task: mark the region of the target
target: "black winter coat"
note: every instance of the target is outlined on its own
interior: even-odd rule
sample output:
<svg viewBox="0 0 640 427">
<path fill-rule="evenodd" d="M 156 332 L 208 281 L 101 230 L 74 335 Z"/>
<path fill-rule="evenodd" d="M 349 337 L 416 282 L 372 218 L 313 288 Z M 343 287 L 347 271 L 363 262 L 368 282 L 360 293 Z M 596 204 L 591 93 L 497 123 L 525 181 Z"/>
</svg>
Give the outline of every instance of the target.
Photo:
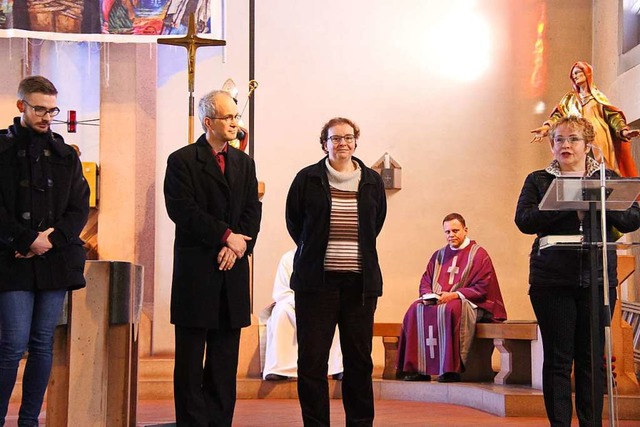
<svg viewBox="0 0 640 427">
<path fill-rule="evenodd" d="M 527 176 L 518 201 L 515 218 L 516 225 L 524 233 L 537 235 L 530 254 L 530 266 L 529 285 L 534 286 L 588 286 L 590 282 L 590 262 L 589 251 L 585 249 L 575 250 L 549 248 L 539 251 L 540 238 L 549 235 L 579 235 L 582 229 L 586 241 L 590 241 L 591 218 L 587 211 L 581 225 L 576 211 L 542 211 L 537 207 L 556 176 L 545 170 L 538 170 Z M 614 241 L 614 228 L 623 233 L 634 231 L 640 227 L 640 209 L 635 202 L 627 211 L 607 211 L 607 242 Z M 615 249 L 609 249 L 607 253 L 609 284 L 611 288 L 617 286 L 617 258 Z M 598 278 L 602 286 L 602 253 L 598 254 Z M 617 177 L 616 173 L 607 169 L 607 178 Z M 599 179 L 599 171 L 597 171 L 592 174 L 590 178 Z M 598 217 L 597 222 L 597 231 L 600 236 L 601 225 Z"/>
<path fill-rule="evenodd" d="M 36 134 L 20 125 L 20 118 L 16 118 L 13 125 L 0 132 L 0 291 L 29 290 L 79 289 L 85 286 L 85 280 L 83 275 L 86 254 L 79 236 L 88 218 L 89 206 L 89 188 L 83 176 L 81 163 L 74 149 L 66 144 L 60 135 L 50 132 L 46 134 Z M 26 255 L 39 232 L 51 227 L 55 230 L 48 236 L 54 247 L 43 255 L 25 259 L 15 258 L 15 252 Z"/>
<path fill-rule="evenodd" d="M 295 291 L 324 291 L 324 262 L 329 236 L 331 205 L 331 196 L 325 163 L 326 157 L 319 162 L 302 169 L 295 178 L 288 193 L 286 205 L 286 222 L 288 231 L 297 246 L 291 280 L 291 288 Z M 366 166 L 356 157 L 352 158 L 359 163 L 362 173 L 357 195 L 358 213 L 358 237 L 362 260 L 363 294 L 369 296 L 382 296 L 382 277 L 376 247 L 376 238 L 382 228 L 386 215 L 386 196 L 383 182 L 379 174 Z"/>
<path fill-rule="evenodd" d="M 193 144 L 184 147 L 169 155 L 164 185 L 165 203 L 169 216 L 175 224 L 174 260 L 171 299 L 171 323 L 185 327 L 214 328 L 219 327 L 220 297 L 224 285 L 229 308 L 229 318 L 231 329 L 250 325 L 250 283 L 248 255 L 252 253 L 260 227 L 261 212 L 254 160 L 241 151 L 229 146 L 226 159 L 226 172 L 223 176 L 204 134 Z M 223 245 L 221 241 L 226 229 L 249 236 L 252 240 L 248 241 L 245 256 L 237 260 L 230 271 L 218 270 L 217 256 Z"/>
</svg>

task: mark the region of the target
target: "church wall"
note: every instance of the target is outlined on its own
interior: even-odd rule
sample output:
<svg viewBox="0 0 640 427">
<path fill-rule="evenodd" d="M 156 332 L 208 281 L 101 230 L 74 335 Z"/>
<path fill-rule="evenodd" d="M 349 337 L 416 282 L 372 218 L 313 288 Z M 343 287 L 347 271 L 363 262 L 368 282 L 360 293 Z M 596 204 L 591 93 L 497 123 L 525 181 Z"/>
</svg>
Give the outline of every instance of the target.
<svg viewBox="0 0 640 427">
<path fill-rule="evenodd" d="M 257 30 L 257 70 L 261 86 L 256 118 L 256 158 L 261 178 L 267 182 L 262 231 L 256 251 L 256 307 L 262 307 L 270 301 L 271 284 L 279 256 L 292 245 L 284 225 L 284 204 L 289 184 L 299 169 L 320 159 L 322 155 L 317 138 L 323 122 L 335 115 L 351 117 L 361 126 L 362 134 L 355 154 L 370 166 L 386 152 L 402 165 L 402 190 L 388 193 L 388 216 L 378 244 L 385 283 L 384 296 L 380 299 L 376 319 L 380 322 L 399 322 L 411 301 L 416 297 L 419 280 L 431 252 L 445 244 L 440 221 L 449 212 L 458 211 L 467 218 L 471 236 L 488 249 L 494 261 L 511 319 L 533 319 L 527 295 L 528 255 L 533 238 L 519 233 L 513 222 L 516 201 L 526 174 L 547 164 L 551 157 L 547 143 L 531 145 L 529 130 L 539 126 L 568 87 L 568 66 L 579 58 L 589 58 L 591 50 L 590 1 L 549 2 L 403 2 L 404 8 L 385 1 L 324 2 L 315 4 L 281 1 L 258 5 Z M 439 73 L 441 48 L 455 53 L 449 60 L 472 76 L 481 63 L 464 47 L 480 34 L 469 34 L 461 45 L 455 43 L 464 21 L 465 11 L 485 20 L 490 29 L 487 70 L 477 80 L 463 81 Z M 546 86 L 536 95 L 530 87 L 536 31 L 542 3 L 548 3 L 545 48 Z M 545 102 L 544 114 L 534 114 L 534 107 L 539 100 Z M 432 34 L 442 21 L 456 24 Z M 455 10 L 460 20 L 447 21 Z"/>
<path fill-rule="evenodd" d="M 594 81 L 598 86 L 608 97 L 612 104 L 623 110 L 628 123 L 636 122 L 635 127 L 638 128 L 637 122 L 640 118 L 640 99 L 638 95 L 640 91 L 640 66 L 636 66 L 628 70 L 623 70 L 620 59 L 622 34 L 622 2 L 614 2 L 603 0 L 594 0 L 594 36 L 593 51 Z M 625 285 L 622 290 L 622 298 L 633 301 L 640 301 L 640 288 L 638 284 L 638 276 L 637 272 L 633 277 L 632 285 Z M 640 160 L 640 151 L 639 140 L 635 139 L 632 146 L 633 154 L 637 164 Z M 640 249 L 635 248 L 631 251 L 626 252 L 636 254 L 636 269 L 640 268 L 638 260 Z M 633 232 L 628 240 L 632 241 L 640 241 L 640 232 Z"/>
</svg>

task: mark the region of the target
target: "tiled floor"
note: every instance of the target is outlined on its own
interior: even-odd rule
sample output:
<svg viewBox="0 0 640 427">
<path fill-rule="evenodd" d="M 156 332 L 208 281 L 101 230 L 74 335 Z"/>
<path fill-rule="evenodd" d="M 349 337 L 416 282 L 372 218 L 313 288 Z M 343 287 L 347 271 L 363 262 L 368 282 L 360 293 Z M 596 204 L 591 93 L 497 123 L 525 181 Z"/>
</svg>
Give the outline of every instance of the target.
<svg viewBox="0 0 640 427">
<path fill-rule="evenodd" d="M 447 404 L 377 400 L 376 405 L 376 415 L 375 426 L 385 427 L 390 426 L 503 426 L 521 427 L 547 426 L 548 422 L 544 418 L 526 417 L 498 417 L 475 409 Z M 293 399 L 240 399 L 237 403 L 233 426 L 251 427 L 302 426 L 298 401 Z M 173 422 L 174 418 L 173 401 L 143 401 L 139 403 L 137 425 L 141 427 Z M 331 419 L 333 425 L 339 426 L 345 423 L 341 400 L 333 399 L 331 403 Z M 17 404 L 11 404 L 6 427 L 16 427 Z M 620 427 L 640 427 L 640 421 L 627 421 L 623 420 L 616 424 Z M 41 425 L 44 425 L 44 413 Z M 577 426 L 577 420 L 572 425 Z"/>
</svg>

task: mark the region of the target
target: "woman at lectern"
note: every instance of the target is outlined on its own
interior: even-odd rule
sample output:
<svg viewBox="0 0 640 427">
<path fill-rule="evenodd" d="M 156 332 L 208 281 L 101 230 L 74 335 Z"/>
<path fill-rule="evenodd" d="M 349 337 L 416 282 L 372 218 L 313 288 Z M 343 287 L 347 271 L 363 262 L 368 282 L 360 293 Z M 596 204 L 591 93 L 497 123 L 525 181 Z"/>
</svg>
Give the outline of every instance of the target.
<svg viewBox="0 0 640 427">
<path fill-rule="evenodd" d="M 551 426 L 570 426 L 572 417 L 571 382 L 572 365 L 574 370 L 576 411 L 580 426 L 601 425 L 604 386 L 604 374 L 598 366 L 596 378 L 592 378 L 591 365 L 589 290 L 590 278 L 590 264 L 589 251 L 581 249 L 569 250 L 540 249 L 540 238 L 551 235 L 584 235 L 587 242 L 590 237 L 591 218 L 588 211 L 540 211 L 539 204 L 554 179 L 558 177 L 600 178 L 599 164 L 588 155 L 594 139 L 594 128 L 588 119 L 568 115 L 552 124 L 548 132 L 553 159 L 546 169 L 534 171 L 527 176 L 518 201 L 515 218 L 516 225 L 523 233 L 536 235 L 530 256 L 529 295 L 541 332 L 544 350 L 543 377 L 543 391 L 546 411 Z M 640 208 L 635 203 L 625 211 L 607 211 L 607 241 L 614 241 L 615 229 L 625 233 L 640 228 Z M 616 301 L 617 261 L 615 249 L 607 250 L 610 308 L 612 312 Z M 600 339 L 595 360 L 602 360 L 604 351 L 604 306 L 600 304 Z M 599 300 L 603 300 L 603 272 L 600 252 L 598 266 Z M 606 169 L 607 178 L 619 176 L 613 171 Z M 592 401 L 592 386 L 596 391 L 596 402 Z M 600 232 L 600 220 L 594 218 L 597 222 L 599 240 Z"/>
</svg>

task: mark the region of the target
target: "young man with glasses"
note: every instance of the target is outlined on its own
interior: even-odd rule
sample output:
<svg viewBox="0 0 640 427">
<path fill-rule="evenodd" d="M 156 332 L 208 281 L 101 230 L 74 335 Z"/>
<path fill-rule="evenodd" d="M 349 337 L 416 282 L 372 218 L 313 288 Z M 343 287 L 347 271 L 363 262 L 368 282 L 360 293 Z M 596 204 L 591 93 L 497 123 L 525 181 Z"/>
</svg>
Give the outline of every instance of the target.
<svg viewBox="0 0 640 427">
<path fill-rule="evenodd" d="M 66 292 L 84 287 L 85 250 L 79 236 L 87 220 L 89 208 L 89 188 L 83 177 L 81 163 L 74 149 L 64 143 L 63 137 L 50 131 L 51 119 L 61 111 L 56 107 L 57 89 L 49 80 L 40 76 L 32 76 L 24 79 L 19 85 L 17 107 L 21 114 L 8 129 L 0 130 L 0 426 L 4 425 L 9 399 L 15 384 L 19 362 L 26 350 L 28 355 L 23 377 L 22 398 L 18 421 L 18 426 L 36 426 L 51 369 L 54 330 L 60 317 Z"/>
</svg>

